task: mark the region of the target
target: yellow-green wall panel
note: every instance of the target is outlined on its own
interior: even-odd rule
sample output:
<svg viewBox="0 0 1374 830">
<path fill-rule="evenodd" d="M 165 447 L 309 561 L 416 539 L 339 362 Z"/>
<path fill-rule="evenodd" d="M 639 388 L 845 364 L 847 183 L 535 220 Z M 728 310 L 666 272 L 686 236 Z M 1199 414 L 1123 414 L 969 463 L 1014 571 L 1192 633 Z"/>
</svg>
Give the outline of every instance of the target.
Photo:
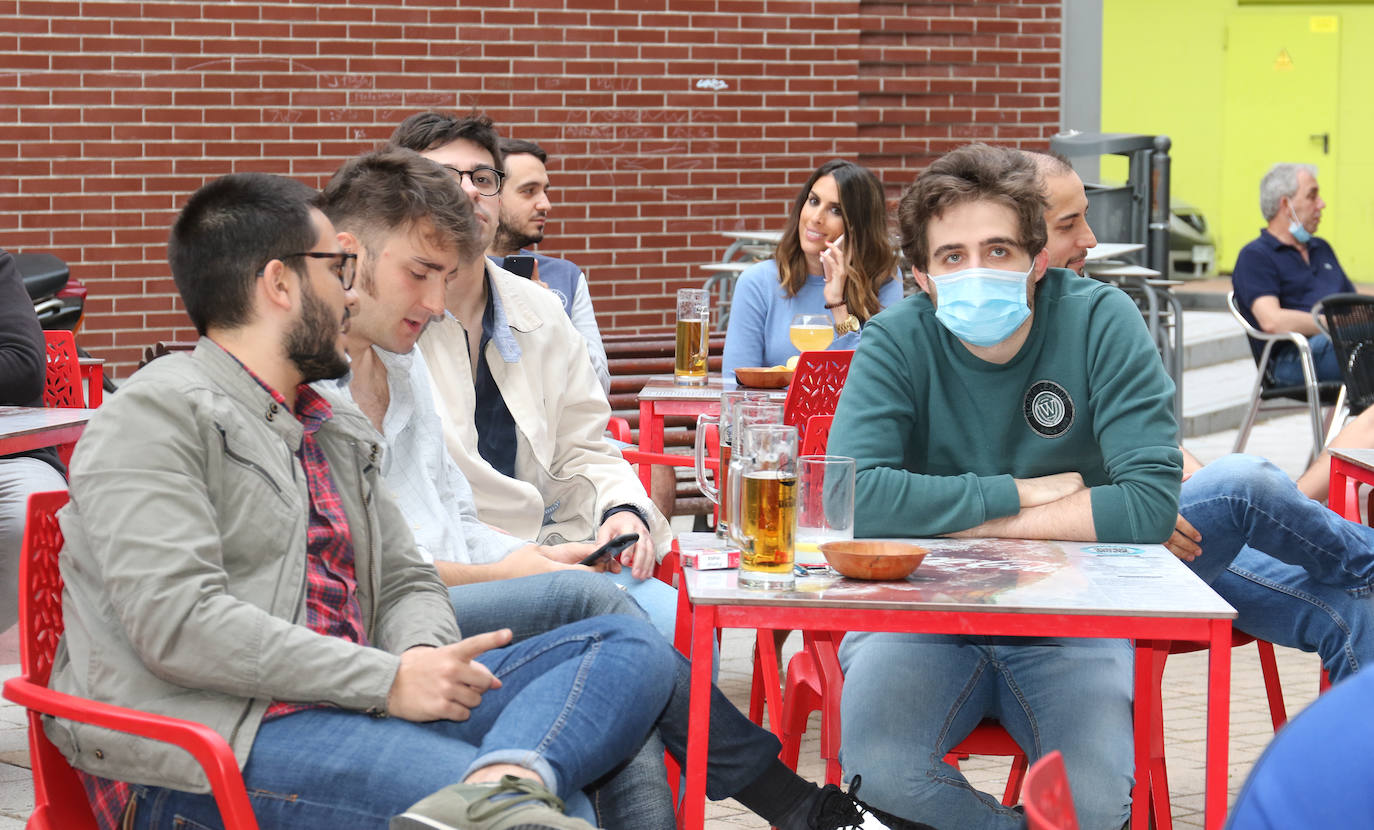
<svg viewBox="0 0 1374 830">
<path fill-rule="evenodd" d="M 1374 282 L 1374 252 L 1360 244 L 1374 233 L 1374 98 L 1374 3 L 1311 5 L 1249 5 L 1230 0 L 1103 0 L 1102 131 L 1169 135 L 1173 140 L 1173 194 L 1202 208 L 1218 240 L 1218 264 L 1228 272 L 1240 247 L 1257 232 L 1263 221 L 1258 210 L 1258 179 L 1247 195 L 1226 201 L 1222 189 L 1226 71 L 1227 20 L 1237 14 L 1294 13 L 1337 16 L 1339 23 L 1339 67 L 1336 88 L 1338 108 L 1331 155 L 1317 158 L 1323 190 L 1333 196 L 1318 233 L 1331 241 L 1352 279 Z M 1254 123 L 1252 130 L 1256 149 L 1262 152 L 1271 123 Z M 1124 178 L 1125 167 L 1104 159 L 1103 178 Z M 1330 94 L 1330 90 L 1314 90 L 1314 95 Z"/>
</svg>

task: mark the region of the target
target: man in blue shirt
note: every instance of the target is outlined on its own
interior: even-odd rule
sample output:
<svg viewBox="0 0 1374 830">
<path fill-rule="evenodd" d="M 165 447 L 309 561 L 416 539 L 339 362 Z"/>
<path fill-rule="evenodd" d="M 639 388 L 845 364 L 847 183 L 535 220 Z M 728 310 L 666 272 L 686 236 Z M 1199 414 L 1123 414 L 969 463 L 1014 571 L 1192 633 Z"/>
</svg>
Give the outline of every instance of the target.
<svg viewBox="0 0 1374 830">
<path fill-rule="evenodd" d="M 1314 165 L 1283 163 L 1274 165 L 1261 181 L 1260 206 L 1267 223 L 1257 239 L 1244 246 L 1237 259 L 1232 280 L 1238 307 L 1251 324 L 1268 333 L 1295 332 L 1308 336 L 1318 380 L 1340 380 L 1339 364 L 1329 338 L 1321 332 L 1309 312 L 1314 304 L 1329 294 L 1355 291 L 1327 241 L 1314 236 L 1326 203 L 1320 198 Z M 1279 385 L 1301 385 L 1303 378 L 1298 350 L 1289 342 L 1276 343 L 1271 364 L 1273 381 Z M 1251 349 L 1258 358 L 1263 345 L 1252 339 Z"/>
<path fill-rule="evenodd" d="M 583 271 L 574 262 L 530 251 L 527 247 L 543 242 L 548 213 L 552 209 L 546 151 L 535 142 L 502 137 L 500 144 L 506 180 L 503 190 L 497 233 L 487 252 L 493 259 L 516 254 L 532 255 L 536 261 L 532 279 L 552 291 L 562 304 L 574 326 L 587 342 L 587 351 L 603 390 L 609 396 L 610 380 L 607 359 Z"/>
</svg>

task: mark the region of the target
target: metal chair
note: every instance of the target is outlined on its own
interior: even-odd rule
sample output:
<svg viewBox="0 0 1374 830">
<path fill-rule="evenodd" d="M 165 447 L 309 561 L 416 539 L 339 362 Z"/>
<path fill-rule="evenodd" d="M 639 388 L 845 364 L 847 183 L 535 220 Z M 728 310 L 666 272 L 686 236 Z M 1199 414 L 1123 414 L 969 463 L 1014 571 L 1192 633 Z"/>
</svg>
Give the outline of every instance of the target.
<svg viewBox="0 0 1374 830">
<path fill-rule="evenodd" d="M 1029 830 L 1078 830 L 1079 826 L 1062 755 L 1056 750 L 1048 754 L 1032 765 L 1026 777 L 1026 799 L 1024 805 Z"/>
<path fill-rule="evenodd" d="M 35 493 L 29 499 L 19 570 L 19 610 L 21 675 L 4 682 L 3 697 L 28 709 L 30 759 L 34 784 L 35 808 L 26 826 L 31 830 L 96 830 L 97 825 L 77 773 L 47 737 L 41 724 L 44 715 L 79 721 L 175 745 L 188 752 L 205 771 L 227 830 L 258 830 L 234 753 L 222 736 L 204 724 L 157 715 L 67 695 L 47 688 L 55 652 L 64 628 L 61 603 L 64 585 L 58 568 L 58 554 L 64 541 L 55 514 L 69 499 L 66 491 Z"/>
<path fill-rule="evenodd" d="M 1329 296 L 1318 302 L 1311 312 L 1330 338 L 1339 360 L 1350 414 L 1355 416 L 1374 403 L 1374 297 L 1353 293 L 1343 293 Z"/>
<path fill-rule="evenodd" d="M 1322 452 L 1337 428 L 1336 415 L 1344 407 L 1345 389 L 1340 382 L 1318 382 L 1307 337 L 1296 332 L 1268 333 L 1253 326 L 1242 314 L 1232 291 L 1227 294 L 1228 308 L 1250 339 L 1265 343 L 1256 361 L 1258 370 L 1246 416 L 1233 448 L 1234 453 L 1243 451 L 1259 411 L 1306 411 L 1310 414 L 1313 443 L 1309 460 L 1313 460 Z M 1290 342 L 1298 349 L 1305 382 L 1298 386 L 1274 386 L 1270 361 L 1274 346 L 1281 342 Z M 1332 407 L 1324 416 L 1323 405 Z"/>
</svg>

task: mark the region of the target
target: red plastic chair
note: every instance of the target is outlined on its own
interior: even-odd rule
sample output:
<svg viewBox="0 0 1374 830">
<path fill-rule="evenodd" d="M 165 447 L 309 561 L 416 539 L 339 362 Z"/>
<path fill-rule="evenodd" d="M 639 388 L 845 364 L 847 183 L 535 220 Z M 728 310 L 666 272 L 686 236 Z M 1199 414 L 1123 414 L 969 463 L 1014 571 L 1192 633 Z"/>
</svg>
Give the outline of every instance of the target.
<svg viewBox="0 0 1374 830">
<path fill-rule="evenodd" d="M 58 553 L 64 541 L 55 514 L 69 499 L 65 491 L 37 493 L 30 496 L 19 570 L 20 657 L 23 674 L 4 682 L 3 697 L 28 708 L 30 757 L 34 784 L 35 809 L 26 826 L 31 830 L 97 830 L 85 792 L 73 768 L 43 733 L 42 714 L 88 723 L 176 745 L 191 754 L 207 774 L 227 830 L 257 830 L 257 826 L 234 753 L 220 735 L 203 724 L 155 715 L 63 694 L 47 688 L 56 647 L 64 629 L 61 605 L 63 583 L 58 567 Z"/>
<path fill-rule="evenodd" d="M 79 360 L 72 331 L 44 331 L 46 347 L 46 378 L 44 394 L 44 405 L 48 407 L 75 408 L 86 408 L 86 403 Z"/>
<path fill-rule="evenodd" d="M 1052 751 L 1030 767 L 1026 777 L 1026 798 L 1024 805 L 1029 830 L 1078 830 L 1078 823 L 1063 759 L 1060 751 Z"/>
<path fill-rule="evenodd" d="M 63 330 L 44 332 L 46 348 L 46 374 L 44 394 L 44 406 L 52 408 L 85 408 L 86 404 L 81 369 L 72 332 Z M 68 443 L 57 446 L 58 456 L 64 465 L 69 465 L 75 443 Z"/>
<path fill-rule="evenodd" d="M 806 632 L 803 650 L 794 655 L 788 665 L 786 692 L 783 697 L 780 738 L 782 745 L 780 760 L 795 769 L 799 759 L 800 742 L 805 733 L 810 712 L 822 711 L 820 745 L 820 753 L 826 764 L 826 782 L 839 785 L 842 775 L 838 754 L 840 739 L 840 708 L 844 679 L 836 653 L 843 632 L 826 632 L 815 634 Z M 957 767 L 960 760 L 972 755 L 1005 755 L 1013 758 L 1003 798 L 1003 805 L 1012 806 L 1018 802 L 1028 762 L 1021 748 L 996 721 L 985 720 L 967 737 L 947 753 L 944 760 Z"/>
<path fill-rule="evenodd" d="M 1144 690 L 1137 686 L 1137 695 L 1148 694 L 1154 728 L 1148 737 L 1149 743 L 1150 809 L 1155 830 L 1172 830 L 1172 818 L 1165 760 L 1162 705 L 1162 683 L 1165 664 L 1169 655 L 1193 652 L 1207 648 L 1203 643 L 1173 640 L 1169 641 L 1136 641 L 1136 650 L 1150 649 L 1152 653 L 1150 686 Z M 1287 714 L 1273 644 L 1233 629 L 1232 648 L 1255 642 L 1258 651 L 1272 723 L 1276 734 L 1286 722 Z M 1329 688 L 1329 679 L 1323 670 L 1319 685 L 1321 692 Z"/>
<path fill-rule="evenodd" d="M 833 415 L 854 354 L 854 350 L 804 351 L 800 356 L 784 404 L 784 424 L 797 427 L 800 437 L 804 437 L 810 418 L 816 415 Z"/>
</svg>

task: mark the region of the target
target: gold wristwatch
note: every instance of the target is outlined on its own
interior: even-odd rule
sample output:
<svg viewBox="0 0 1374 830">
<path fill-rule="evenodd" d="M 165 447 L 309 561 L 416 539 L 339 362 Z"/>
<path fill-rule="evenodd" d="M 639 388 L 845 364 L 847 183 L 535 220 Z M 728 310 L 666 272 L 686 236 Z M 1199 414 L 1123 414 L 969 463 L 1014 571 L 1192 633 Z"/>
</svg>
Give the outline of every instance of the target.
<svg viewBox="0 0 1374 830">
<path fill-rule="evenodd" d="M 858 317 L 851 313 L 845 320 L 838 322 L 834 324 L 834 331 L 837 338 L 846 334 L 859 331 L 861 327 L 860 321 Z"/>
</svg>

